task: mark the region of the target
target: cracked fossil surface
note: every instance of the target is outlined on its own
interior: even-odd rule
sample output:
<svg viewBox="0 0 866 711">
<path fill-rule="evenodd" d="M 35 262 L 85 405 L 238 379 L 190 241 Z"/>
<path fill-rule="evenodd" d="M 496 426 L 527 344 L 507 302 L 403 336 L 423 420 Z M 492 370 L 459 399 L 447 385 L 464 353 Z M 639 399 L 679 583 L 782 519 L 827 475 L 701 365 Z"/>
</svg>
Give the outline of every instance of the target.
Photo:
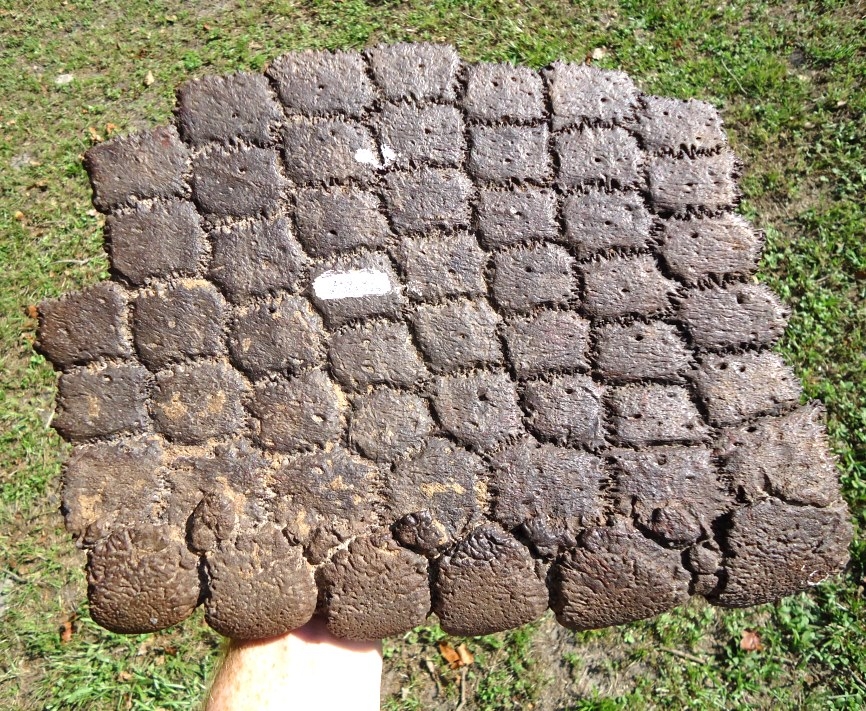
<svg viewBox="0 0 866 711">
<path fill-rule="evenodd" d="M 771 348 L 784 330 L 788 309 L 754 276 L 762 235 L 736 213 L 738 169 L 716 110 L 710 104 L 643 95 L 624 73 L 558 62 L 540 72 L 504 64 L 467 64 L 448 45 L 402 44 L 355 52 L 298 52 L 275 59 L 263 75 L 208 76 L 180 87 L 174 124 L 98 144 L 85 157 L 97 208 L 103 212 L 113 279 L 41 305 L 39 347 L 60 373 L 54 427 L 74 445 L 63 478 L 63 511 L 69 531 L 86 550 L 92 618 L 111 630 L 133 633 L 167 628 L 204 604 L 209 625 L 238 639 L 269 637 L 297 627 L 318 613 L 340 637 L 371 638 L 400 634 L 435 613 L 448 632 L 471 635 L 514 628 L 552 608 L 563 626 L 592 629 L 656 615 L 698 595 L 722 607 L 768 602 L 815 584 L 845 565 L 851 529 L 818 403 L 802 403 L 798 378 Z"/>
</svg>

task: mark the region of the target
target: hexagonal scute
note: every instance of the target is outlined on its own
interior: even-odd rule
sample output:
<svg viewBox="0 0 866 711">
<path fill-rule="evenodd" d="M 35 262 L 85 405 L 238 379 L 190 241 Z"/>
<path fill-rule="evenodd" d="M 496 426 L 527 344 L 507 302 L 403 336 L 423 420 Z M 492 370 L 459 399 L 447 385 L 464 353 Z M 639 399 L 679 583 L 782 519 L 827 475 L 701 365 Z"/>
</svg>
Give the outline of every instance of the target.
<svg viewBox="0 0 866 711">
<path fill-rule="evenodd" d="M 669 220 L 664 223 L 664 239 L 660 252 L 669 268 L 680 278 L 693 284 L 712 275 L 727 275 L 746 276 L 755 271 L 761 248 L 761 234 L 740 216 L 724 212 L 720 217 L 712 218 L 681 220 Z"/>
<path fill-rule="evenodd" d="M 430 438 L 423 451 L 397 464 L 386 481 L 386 500 L 393 523 L 392 528 L 395 538 L 400 544 L 429 556 L 434 555 L 464 533 L 467 526 L 485 506 L 486 485 L 483 477 L 484 463 L 478 456 L 442 437 Z"/>
<path fill-rule="evenodd" d="M 572 311 L 543 310 L 524 318 L 516 318 L 507 322 L 503 329 L 510 362 L 518 376 L 525 377 L 541 374 L 546 371 L 569 370 L 586 370 L 589 366 L 587 351 L 589 346 L 590 323 Z"/>
<path fill-rule="evenodd" d="M 641 137 L 645 146 L 655 152 L 665 152 L 678 153 L 682 151 L 690 154 L 713 151 L 727 144 L 719 113 L 711 104 L 693 99 L 685 101 L 657 96 L 645 96 L 637 113 L 637 132 Z"/>
<path fill-rule="evenodd" d="M 366 181 L 371 177 L 373 167 L 378 161 L 376 148 L 368 130 L 359 123 L 340 118 L 315 120 L 296 118 L 287 123 L 283 132 L 283 150 L 287 177 L 298 184 L 315 183 L 326 183 L 351 179 Z"/>
<path fill-rule="evenodd" d="M 769 495 L 794 504 L 827 506 L 840 499 L 835 460 L 830 450 L 824 425 L 825 412 L 817 403 L 810 403 L 781 417 L 766 417 L 738 427 L 723 429 L 715 445 L 722 471 L 747 500 L 758 500 Z"/>
<path fill-rule="evenodd" d="M 283 117 L 283 113 L 272 92 L 266 78 L 262 75 L 240 72 L 226 77 L 208 76 L 188 82 L 178 89 L 178 122 L 183 138 L 195 145 L 216 141 L 242 140 L 259 145 L 266 145 L 272 141 L 272 129 Z"/>
<path fill-rule="evenodd" d="M 407 294 L 413 298 L 424 301 L 439 301 L 447 297 L 463 295 L 474 297 L 483 295 L 487 289 L 484 277 L 484 270 L 488 257 L 479 247 L 474 236 L 465 232 L 448 235 L 437 235 L 429 234 L 413 238 L 405 238 L 396 252 L 404 274 Z"/>
<path fill-rule="evenodd" d="M 381 506 L 382 473 L 371 461 L 353 454 L 339 444 L 325 449 L 303 454 L 290 458 L 271 475 L 268 488 L 277 496 L 270 502 L 273 517 L 284 529 L 290 540 L 304 546 L 305 558 L 314 565 L 320 565 L 339 544 L 376 526 L 379 519 L 378 511 Z"/>
<path fill-rule="evenodd" d="M 463 105 L 469 117 L 474 120 L 493 122 L 502 121 L 527 122 L 544 118 L 544 90 L 542 81 L 539 75 L 525 67 L 518 67 L 506 64 L 480 64 L 467 67 L 467 85 L 463 101 Z"/>
<path fill-rule="evenodd" d="M 165 473 L 165 480 L 170 492 L 163 516 L 173 525 L 186 525 L 191 549 L 201 553 L 212 550 L 217 543 L 229 539 L 240 527 L 263 524 L 268 518 L 266 481 L 275 464 L 247 438 L 240 437 L 226 442 L 218 442 L 206 447 L 198 447 L 175 450 Z"/>
<path fill-rule="evenodd" d="M 374 317 L 397 317 L 405 301 L 401 283 L 386 255 L 378 253 L 359 253 L 338 257 L 322 261 L 310 271 L 310 298 L 329 326 L 338 327 L 346 323 Z"/>
<path fill-rule="evenodd" d="M 284 55 L 273 61 L 267 71 L 276 84 L 280 99 L 289 110 L 307 115 L 321 115 L 335 113 L 342 113 L 357 117 L 374 99 L 373 87 L 366 74 L 366 66 L 359 54 L 352 52 L 307 51 Z"/>
<path fill-rule="evenodd" d="M 632 257 L 613 257 L 592 262 L 584 267 L 584 309 L 592 318 L 614 318 L 630 314 L 649 316 L 664 311 L 671 306 L 671 298 L 677 293 L 678 285 L 660 272 L 652 257 L 645 255 L 639 255 Z"/>
<path fill-rule="evenodd" d="M 122 287 L 109 282 L 98 284 L 76 293 L 68 294 L 59 299 L 43 301 L 39 308 L 39 327 L 37 347 L 58 367 L 62 368 L 106 358 L 122 358 L 131 355 L 130 341 L 127 329 L 127 294 Z"/>
<path fill-rule="evenodd" d="M 794 372 L 786 365 L 780 356 L 771 352 L 765 351 L 760 353 L 750 352 L 720 356 L 712 355 L 705 356 L 694 377 L 698 394 L 703 400 L 711 423 L 715 425 L 733 425 L 762 414 L 777 414 L 799 403 L 802 390 Z"/>
<path fill-rule="evenodd" d="M 392 173 L 387 176 L 385 197 L 391 216 L 391 223 L 399 233 L 423 232 L 436 227 L 451 229 L 468 225 L 470 220 L 470 209 L 469 200 L 472 184 L 467 176 L 457 170 L 424 168 L 417 171 L 402 173 Z"/>
<path fill-rule="evenodd" d="M 379 462 L 390 462 L 420 448 L 426 441 L 433 427 L 427 403 L 416 395 L 379 387 L 368 395 L 357 396 L 354 405 L 354 409 L 349 426 L 349 441 L 370 459 Z"/>
<path fill-rule="evenodd" d="M 278 166 L 278 156 L 275 150 L 252 147 L 224 148 L 220 146 L 211 146 L 198 155 L 193 162 L 193 195 L 197 205 L 204 213 L 219 217 L 243 217 L 274 214 L 278 207 L 284 181 Z"/>
<path fill-rule="evenodd" d="M 562 246 L 547 244 L 522 247 L 499 253 L 494 258 L 494 276 L 492 282 L 492 295 L 500 309 L 511 311 L 524 311 L 543 304 L 564 305 L 577 296 L 576 280 L 573 271 L 574 260 Z"/>
<path fill-rule="evenodd" d="M 532 381 L 525 384 L 523 400 L 528 413 L 527 424 L 531 431 L 542 440 L 562 444 L 595 447 L 601 444 L 604 438 L 603 423 L 602 388 L 587 375 L 552 375 L 549 380 Z"/>
<path fill-rule="evenodd" d="M 555 137 L 554 142 L 559 165 L 558 178 L 560 184 L 566 187 L 577 187 L 583 185 L 602 185 L 609 188 L 625 189 L 632 187 L 642 187 L 645 181 L 643 171 L 644 157 L 635 139 L 622 128 L 590 128 L 586 127 L 579 131 L 560 134 Z"/>
<path fill-rule="evenodd" d="M 694 442 L 702 440 L 709 434 L 709 429 L 702 419 L 686 388 L 656 384 L 636 384 L 608 389 L 608 403 L 611 411 L 610 426 L 619 443 L 641 446 L 673 442 Z"/>
<path fill-rule="evenodd" d="M 189 276 L 197 272 L 205 252 L 205 237 L 201 227 L 201 219 L 191 202 L 178 200 L 139 203 L 130 209 L 110 214 L 106 219 L 105 233 L 109 248 L 112 267 L 133 284 L 141 284 L 149 278 L 166 278 L 174 275 Z"/>
<path fill-rule="evenodd" d="M 480 236 L 485 247 L 492 249 L 522 242 L 550 240 L 556 239 L 558 235 L 556 193 L 549 189 L 537 189 L 527 186 L 507 190 L 481 189 L 476 207 Z"/>
<path fill-rule="evenodd" d="M 413 320 L 418 341 L 426 361 L 434 371 L 442 373 L 452 372 L 463 368 L 502 363 L 502 353 L 496 331 L 500 319 L 496 313 L 485 301 L 475 302 L 468 300 L 462 300 L 441 305 L 422 305 L 417 308 Z"/>
<path fill-rule="evenodd" d="M 544 182 L 550 178 L 552 166 L 547 146 L 548 142 L 548 131 L 546 126 L 534 127 L 494 126 L 475 126 L 470 129 L 471 148 L 468 165 L 470 170 L 478 180 L 496 182 L 505 182 L 510 180 Z"/>
<path fill-rule="evenodd" d="M 538 443 L 529 439 L 503 449 L 494 460 L 494 468 L 489 484 L 494 518 L 506 528 L 515 532 L 530 543 L 537 554 L 550 558 L 576 545 L 577 536 L 584 528 L 603 524 L 605 520 L 604 503 L 601 493 L 601 484 L 605 477 L 602 461 L 598 457 L 579 450 Z"/>
<path fill-rule="evenodd" d="M 434 406 L 443 427 L 461 442 L 468 446 L 482 451 L 492 449 L 501 443 L 522 433 L 522 414 L 517 402 L 517 396 L 512 383 L 504 373 L 479 373 L 470 375 L 457 375 L 438 378 L 434 398 Z"/>
<path fill-rule="evenodd" d="M 282 298 L 237 310 L 230 326 L 228 345 L 234 364 L 252 378 L 259 378 L 269 373 L 286 373 L 297 374 L 306 369 L 324 364 L 326 338 L 321 318 L 313 309 L 309 301 L 300 297 L 287 296 Z"/>
<path fill-rule="evenodd" d="M 213 246 L 209 278 L 222 288 L 230 300 L 238 302 L 246 298 L 284 290 L 294 291 L 307 259 L 291 232 L 289 219 L 278 217 L 272 220 L 255 220 L 240 222 L 216 229 L 211 234 Z"/>
<path fill-rule="evenodd" d="M 163 505 L 165 492 L 160 485 L 167 458 L 165 449 L 157 438 L 152 435 L 125 439 L 114 442 L 101 442 L 76 446 L 64 468 L 63 479 L 62 504 L 67 530 L 88 546 L 110 534 L 114 525 L 121 528 L 140 523 L 155 523 Z"/>
<path fill-rule="evenodd" d="M 623 72 L 604 70 L 584 64 L 572 64 L 556 61 L 545 74 L 548 80 L 554 131 L 574 125 L 605 123 L 620 123 L 631 117 L 638 105 L 638 91 L 630 77 Z"/>
<path fill-rule="evenodd" d="M 367 386 L 381 384 L 394 386 L 411 387 L 427 374 L 425 365 L 414 345 L 408 328 L 405 324 L 386 321 L 370 321 L 346 328 L 331 336 L 330 364 L 335 377 L 343 386 L 356 390 L 364 390 Z"/>
<path fill-rule="evenodd" d="M 258 384 L 248 408 L 258 423 L 257 439 L 265 448 L 288 452 L 310 450 L 338 440 L 343 430 L 344 399 L 338 389 L 322 370 L 311 370 L 295 377 L 264 380 Z"/>
<path fill-rule="evenodd" d="M 771 344 L 780 338 L 786 326 L 790 311 L 765 285 L 746 283 L 735 283 L 728 285 L 693 289 L 685 292 L 678 310 L 678 316 L 688 327 L 693 342 L 700 347 L 713 350 L 746 345 L 759 346 Z"/>
<path fill-rule="evenodd" d="M 437 105 L 419 107 L 410 103 L 384 105 L 379 129 L 383 151 L 386 146 L 393 155 L 392 161 L 396 166 L 405 167 L 424 163 L 441 166 L 456 166 L 460 164 L 465 148 L 463 133 L 464 126 L 462 115 L 456 108 Z"/>
<path fill-rule="evenodd" d="M 203 362 L 177 365 L 172 369 L 161 371 L 156 376 L 156 385 L 151 404 L 151 412 L 156 430 L 173 441 L 185 444 L 197 444 L 212 438 L 235 433 L 244 426 L 245 416 L 242 405 L 242 399 L 247 389 L 246 383 L 236 370 L 222 363 Z"/>
<path fill-rule="evenodd" d="M 703 155 L 692 158 L 661 157 L 649 162 L 648 174 L 649 192 L 652 205 L 659 212 L 684 213 L 689 210 L 703 211 L 714 213 L 733 206 L 738 197 L 734 176 L 737 166 L 735 157 L 729 150 L 715 154 Z"/>
<path fill-rule="evenodd" d="M 135 433 L 146 429 L 149 421 L 147 406 L 151 383 L 151 374 L 141 366 L 128 364 L 79 369 L 62 374 L 58 384 L 57 409 L 52 424 L 62 436 L 73 441 L 107 436 L 122 433 Z"/>
<path fill-rule="evenodd" d="M 172 126 L 160 127 L 148 132 L 112 139 L 94 146 L 85 153 L 84 164 L 89 174 L 93 190 L 93 201 L 98 210 L 105 212 L 122 205 L 131 205 L 139 200 L 153 198 L 187 197 L 189 193 L 185 180 L 189 152 L 180 140 L 176 129 Z"/>
<path fill-rule="evenodd" d="M 568 244 L 573 245 L 581 259 L 599 252 L 605 252 L 612 249 L 642 249 L 650 239 L 652 218 L 641 196 L 634 191 L 623 194 L 609 193 L 591 187 L 584 192 L 571 195 L 566 198 L 563 207 L 563 216 L 565 224 L 565 238 Z"/>
<path fill-rule="evenodd" d="M 298 190 L 295 195 L 296 206 L 295 217 L 298 238 L 307 252 L 315 256 L 325 256 L 359 247 L 380 247 L 386 244 L 389 236 L 388 223 L 381 211 L 380 201 L 375 194 L 352 187 L 336 186 L 331 188 L 314 188 Z"/>
<path fill-rule="evenodd" d="M 216 356 L 222 352 L 224 306 L 223 299 L 218 291 L 210 282 L 188 280 L 168 287 L 161 285 L 141 292 L 133 305 L 133 330 L 136 349 L 142 362 L 153 370 L 158 370 L 173 362 L 199 357 Z"/>
<path fill-rule="evenodd" d="M 629 324 L 617 322 L 605 324 L 599 327 L 595 335 L 596 363 L 602 377 L 615 381 L 661 380 L 682 381 L 684 374 L 690 371 L 694 355 L 675 326 L 659 321 L 635 321 Z"/>
<path fill-rule="evenodd" d="M 400 43 L 392 45 L 381 45 L 369 50 L 368 55 L 371 67 L 377 82 L 389 100 L 412 99 L 416 101 L 433 100 L 453 101 L 456 96 L 456 76 L 460 63 L 457 53 L 452 46 L 426 43 Z"/>
<path fill-rule="evenodd" d="M 660 613 L 698 594 L 721 606 L 753 605 L 807 588 L 845 566 L 851 530 L 820 405 L 799 405 L 801 385 L 781 356 L 767 349 L 783 332 L 789 311 L 766 286 L 753 282 L 763 235 L 735 212 L 740 171 L 715 108 L 701 101 L 644 96 L 625 73 L 557 61 L 541 72 L 509 64 L 463 63 L 450 45 L 404 43 L 359 51 L 304 51 L 275 58 L 265 72 L 196 78 L 181 86 L 172 125 L 98 144 L 85 154 L 95 205 L 104 219 L 111 280 L 39 305 L 38 349 L 59 372 L 54 428 L 74 446 L 63 472 L 62 507 L 68 529 L 87 554 L 92 618 L 115 632 L 147 632 L 180 622 L 202 603 L 205 620 L 220 633 L 243 640 L 284 634 L 319 614 L 337 636 L 362 640 L 402 634 L 435 613 L 449 634 L 487 634 L 525 624 L 552 607 L 561 623 L 577 630 L 619 624 Z"/>
</svg>

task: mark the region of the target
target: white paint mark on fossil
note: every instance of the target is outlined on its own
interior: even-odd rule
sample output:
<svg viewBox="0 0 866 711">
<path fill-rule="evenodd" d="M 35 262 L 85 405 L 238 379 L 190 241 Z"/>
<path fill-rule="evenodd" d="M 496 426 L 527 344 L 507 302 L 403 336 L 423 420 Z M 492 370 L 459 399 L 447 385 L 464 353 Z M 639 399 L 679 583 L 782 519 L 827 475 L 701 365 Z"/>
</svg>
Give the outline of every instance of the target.
<svg viewBox="0 0 866 711">
<path fill-rule="evenodd" d="M 367 148 L 358 148 L 354 154 L 354 160 L 359 163 L 372 166 L 377 168 L 380 167 L 379 161 L 373 151 Z"/>
<path fill-rule="evenodd" d="M 387 274 L 381 270 L 373 269 L 359 269 L 343 272 L 329 270 L 316 277 L 313 283 L 313 290 L 316 297 L 322 300 L 332 300 L 350 298 L 359 298 L 367 296 L 379 296 L 387 294 L 392 291 L 392 284 Z"/>
<path fill-rule="evenodd" d="M 380 163 L 376 154 L 373 150 L 366 148 L 360 148 L 356 150 L 353 157 L 355 161 L 361 164 L 370 166 L 376 169 L 380 169 L 388 166 L 394 163 L 398 155 L 390 146 L 385 145 L 381 146 L 382 162 Z"/>
<path fill-rule="evenodd" d="M 389 146 L 383 144 L 381 149 L 384 165 L 387 166 L 393 163 L 398 157 L 398 153 L 393 149 Z"/>
</svg>

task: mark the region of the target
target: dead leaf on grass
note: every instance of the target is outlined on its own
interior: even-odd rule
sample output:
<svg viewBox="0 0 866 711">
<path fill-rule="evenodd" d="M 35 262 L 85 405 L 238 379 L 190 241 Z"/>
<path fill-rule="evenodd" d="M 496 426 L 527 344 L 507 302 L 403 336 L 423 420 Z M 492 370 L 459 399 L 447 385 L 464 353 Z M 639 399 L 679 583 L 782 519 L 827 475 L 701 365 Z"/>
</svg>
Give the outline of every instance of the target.
<svg viewBox="0 0 866 711">
<path fill-rule="evenodd" d="M 607 48 L 603 46 L 597 47 L 592 50 L 591 55 L 592 60 L 597 61 L 603 59 L 607 56 L 609 52 Z"/>
<path fill-rule="evenodd" d="M 448 664 L 450 669 L 455 670 L 470 665 L 474 663 L 474 656 L 468 649 L 465 644 L 460 644 L 456 649 L 447 642 L 439 642 L 440 652 Z"/>
<path fill-rule="evenodd" d="M 38 307 L 33 304 L 28 304 L 24 310 L 27 318 L 34 319 L 38 319 Z"/>
<path fill-rule="evenodd" d="M 462 666 L 466 666 L 470 665 L 474 663 L 474 656 L 468 649 L 465 644 L 460 644 L 456 649 L 458 655 Z"/>
<path fill-rule="evenodd" d="M 68 618 L 62 622 L 59 629 L 60 642 L 64 644 L 69 643 L 72 639 L 73 636 L 76 631 L 76 625 L 77 615 L 73 614 Z"/>
<path fill-rule="evenodd" d="M 103 141 L 103 137 L 99 133 L 95 127 L 92 126 L 88 127 L 88 132 L 93 143 L 99 143 Z"/>
<path fill-rule="evenodd" d="M 755 631 L 746 629 L 742 633 L 740 644 L 740 649 L 747 651 L 759 651 L 764 650 L 760 636 Z"/>
<path fill-rule="evenodd" d="M 152 85 L 156 81 L 152 71 L 148 71 L 145 76 L 144 81 L 144 85 L 148 87 Z"/>
<path fill-rule="evenodd" d="M 451 669 L 457 669 L 460 665 L 460 657 L 456 650 L 447 642 L 440 642 L 438 646 L 441 654 Z"/>
</svg>

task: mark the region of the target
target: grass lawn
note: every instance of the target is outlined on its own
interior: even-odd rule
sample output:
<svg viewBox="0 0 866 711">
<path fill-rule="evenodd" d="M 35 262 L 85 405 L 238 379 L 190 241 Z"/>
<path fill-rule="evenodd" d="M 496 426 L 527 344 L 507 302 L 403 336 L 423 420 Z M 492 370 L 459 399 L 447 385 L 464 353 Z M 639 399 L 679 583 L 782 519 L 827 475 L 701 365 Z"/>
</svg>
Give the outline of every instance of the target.
<svg viewBox="0 0 866 711">
<path fill-rule="evenodd" d="M 866 6 L 855 2 L 602 0 L 527 2 L 484 0 L 431 2 L 244 0 L 181 2 L 165 0 L 0 0 L 0 481 L 0 709 L 190 709 L 200 697 L 221 643 L 197 615 L 176 629 L 149 636 L 120 637 L 101 630 L 88 619 L 81 555 L 61 529 L 57 480 L 66 447 L 50 428 L 54 380 L 51 368 L 30 349 L 34 336 L 33 303 L 108 277 L 101 241 L 102 218 L 93 210 L 80 154 L 96 140 L 164 122 L 171 116 L 175 86 L 190 76 L 260 68 L 283 51 L 304 48 L 360 48 L 383 41 L 427 40 L 453 42 L 466 59 L 509 60 L 541 67 L 558 58 L 580 61 L 594 52 L 596 65 L 627 70 L 644 91 L 679 97 L 699 97 L 720 106 L 734 147 L 746 164 L 741 211 L 766 231 L 767 243 L 760 274 L 794 309 L 781 350 L 803 378 L 807 394 L 824 401 L 849 503 L 862 533 L 866 518 Z M 866 708 L 866 606 L 863 595 L 866 539 L 856 538 L 848 573 L 805 594 L 749 611 L 724 611 L 694 602 L 683 610 L 614 630 L 577 634 L 561 630 L 548 618 L 521 630 L 465 642 L 476 658 L 465 674 L 465 709 Z M 447 669 L 437 644 L 459 645 L 435 627 L 425 627 L 386 643 L 385 709 L 452 709 L 460 700 L 460 673 Z M 743 633 L 759 635 L 761 649 L 742 650 Z"/>
</svg>

